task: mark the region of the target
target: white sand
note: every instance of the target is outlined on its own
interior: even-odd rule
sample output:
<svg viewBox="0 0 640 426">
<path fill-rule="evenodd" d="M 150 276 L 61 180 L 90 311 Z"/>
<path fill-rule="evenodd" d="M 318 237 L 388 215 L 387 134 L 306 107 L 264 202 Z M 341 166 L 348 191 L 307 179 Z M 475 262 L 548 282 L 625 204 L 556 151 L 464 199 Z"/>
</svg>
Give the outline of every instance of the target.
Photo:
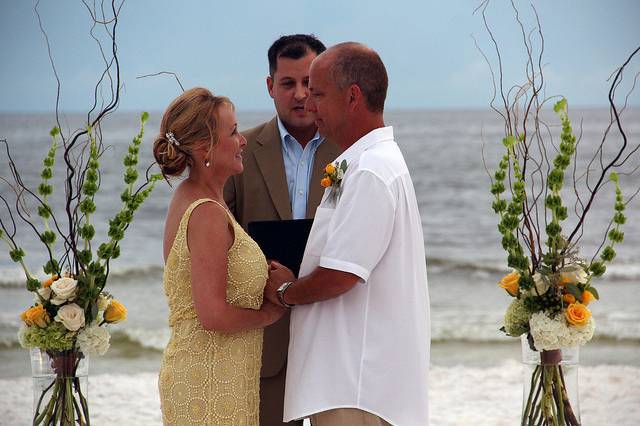
<svg viewBox="0 0 640 426">
<path fill-rule="evenodd" d="M 431 425 L 465 425 L 510 426 L 518 424 L 522 389 L 522 377 L 520 364 L 508 361 L 504 366 L 486 369 L 465 367 L 432 367 L 431 372 Z M 621 366 L 580 367 L 580 395 L 583 426 L 602 425 L 637 425 L 640 418 L 640 368 Z M 90 403 L 93 426 L 111 425 L 161 425 L 161 419 L 157 390 L 157 375 L 151 372 L 134 375 L 90 375 Z M 26 378 L 0 380 L 0 426 L 29 425 L 32 404 L 31 378 Z"/>
</svg>

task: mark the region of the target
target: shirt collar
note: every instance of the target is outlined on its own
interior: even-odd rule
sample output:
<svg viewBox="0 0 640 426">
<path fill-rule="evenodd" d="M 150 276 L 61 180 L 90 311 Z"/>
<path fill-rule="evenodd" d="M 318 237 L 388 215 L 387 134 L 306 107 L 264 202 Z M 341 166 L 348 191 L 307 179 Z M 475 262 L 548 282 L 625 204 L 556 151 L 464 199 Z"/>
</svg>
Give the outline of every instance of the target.
<svg viewBox="0 0 640 426">
<path fill-rule="evenodd" d="M 337 159 L 338 163 L 345 159 L 348 162 L 359 158 L 362 153 L 371 147 L 379 143 L 394 140 L 393 130 L 393 126 L 385 126 L 387 127 L 376 128 L 365 135 L 344 151 Z"/>
<path fill-rule="evenodd" d="M 277 115 L 277 123 L 280 135 L 283 148 L 287 151 L 289 147 L 289 143 L 293 141 L 297 141 L 288 131 L 279 117 Z M 317 131 L 313 138 L 309 143 L 313 144 L 314 143 L 320 144 L 323 140 L 318 131 Z"/>
</svg>

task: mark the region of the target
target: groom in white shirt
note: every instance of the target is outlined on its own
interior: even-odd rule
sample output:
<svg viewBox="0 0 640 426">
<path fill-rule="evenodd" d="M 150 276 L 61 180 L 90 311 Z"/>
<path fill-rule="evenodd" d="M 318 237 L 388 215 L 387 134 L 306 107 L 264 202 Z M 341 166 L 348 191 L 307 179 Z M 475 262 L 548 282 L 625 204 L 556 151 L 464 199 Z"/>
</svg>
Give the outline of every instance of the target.
<svg viewBox="0 0 640 426">
<path fill-rule="evenodd" d="M 311 65 L 309 88 L 311 94 L 305 108 L 315 114 L 319 132 L 345 150 L 336 160 L 336 164 L 347 163 L 345 174 L 334 174 L 317 211 L 300 270 L 300 278 L 296 280 L 288 269 L 273 261 L 266 294 L 270 300 L 292 308 L 289 356 L 287 371 L 284 414 L 285 421 L 310 417 L 314 426 L 369 425 L 428 425 L 428 376 L 430 341 L 429 302 L 422 226 L 412 182 L 403 157 L 394 139 L 392 127 L 385 127 L 383 113 L 388 81 L 384 65 L 376 52 L 359 43 L 342 43 L 329 49 L 317 57 Z"/>
</svg>

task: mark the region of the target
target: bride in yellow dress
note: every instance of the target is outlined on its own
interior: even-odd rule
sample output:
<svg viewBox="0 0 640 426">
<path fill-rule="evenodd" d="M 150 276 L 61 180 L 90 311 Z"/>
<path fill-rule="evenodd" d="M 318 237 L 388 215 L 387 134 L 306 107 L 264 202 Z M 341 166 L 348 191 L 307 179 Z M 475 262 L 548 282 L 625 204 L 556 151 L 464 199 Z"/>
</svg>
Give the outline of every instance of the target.
<svg viewBox="0 0 640 426">
<path fill-rule="evenodd" d="M 159 390 L 164 425 L 259 425 L 259 377 L 262 347 L 262 329 L 279 319 L 284 313 L 283 309 L 262 299 L 269 271 L 266 259 L 257 245 L 234 220 L 223 201 L 223 186 L 229 176 L 242 172 L 242 151 L 247 142 L 238 131 L 233 103 L 227 98 L 215 96 L 205 88 L 195 88 L 185 92 L 173 101 L 164 114 L 159 134 L 154 143 L 154 156 L 166 178 L 180 176 L 188 169 L 188 176 L 175 189 L 168 211 L 164 233 L 164 287 L 169 307 L 170 340 L 164 352 L 159 378 Z"/>
</svg>

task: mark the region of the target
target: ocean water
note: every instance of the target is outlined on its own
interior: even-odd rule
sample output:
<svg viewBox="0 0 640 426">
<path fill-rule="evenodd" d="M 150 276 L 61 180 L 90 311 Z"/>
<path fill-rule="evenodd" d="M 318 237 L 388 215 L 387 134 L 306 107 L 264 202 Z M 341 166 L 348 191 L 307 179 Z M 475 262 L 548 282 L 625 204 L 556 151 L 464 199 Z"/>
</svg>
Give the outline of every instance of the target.
<svg viewBox="0 0 640 426">
<path fill-rule="evenodd" d="M 496 227 L 498 219 L 491 209 L 490 182 L 484 167 L 483 152 L 488 167 L 493 171 L 501 154 L 503 126 L 494 112 L 486 111 L 435 111 L 391 111 L 386 114 L 386 123 L 394 126 L 396 138 L 405 156 L 413 178 L 423 223 L 431 299 L 432 343 L 432 364 L 443 365 L 495 366 L 507 358 L 518 358 L 519 342 L 505 336 L 498 330 L 510 299 L 495 283 L 508 271 Z M 167 322 L 168 310 L 162 286 L 162 236 L 164 220 L 172 189 L 161 181 L 152 196 L 139 211 L 124 240 L 121 257 L 113 261 L 107 289 L 126 304 L 129 311 L 127 322 L 112 327 L 112 347 L 105 357 L 91 359 L 93 372 L 154 371 L 158 369 L 161 353 L 169 337 Z M 640 284 L 640 201 L 636 200 L 628 205 L 624 244 L 617 247 L 618 255 L 605 276 L 596 283 L 602 299 L 591 305 L 596 323 L 596 336 L 582 351 L 582 361 L 588 364 L 617 364 L 640 365 L 640 310 L 633 298 Z M 26 375 L 29 371 L 27 352 L 19 346 L 16 333 L 20 325 L 19 313 L 31 304 L 33 295 L 25 290 L 23 273 L 9 258 L 7 248 L 0 250 L 0 378 Z M 97 227 L 96 242 L 106 240 L 106 223 L 120 208 L 119 194 L 123 188 L 121 159 L 130 140 L 138 131 L 138 113 L 118 112 L 108 118 L 102 129 L 105 143 L 110 146 L 102 158 L 102 188 L 96 200 L 98 208 L 93 220 Z M 49 114 L 0 114 L 0 139 L 7 139 L 16 163 L 25 182 L 34 188 L 38 185 L 42 158 L 49 146 L 48 132 L 55 122 Z M 580 134 L 579 163 L 584 164 L 595 152 L 609 122 L 607 109 L 585 109 L 570 112 L 576 133 Z M 581 245 L 583 255 L 589 259 L 603 239 L 614 201 L 613 187 L 609 185 L 594 204 L 585 224 Z M 41 247 L 28 227 L 18 224 L 17 238 L 27 253 L 26 264 L 36 272 L 44 260 Z M 161 112 L 151 113 L 141 151 L 141 165 L 152 162 L 151 145 L 154 134 L 158 131 Z M 629 143 L 633 146 L 640 144 L 640 109 L 630 109 L 625 112 L 624 124 Z M 247 128 L 271 118 L 269 112 L 238 112 L 240 128 Z M 623 193 L 630 196 L 640 187 L 640 175 L 622 176 Z M 82 115 L 64 116 L 62 127 L 75 128 L 82 122 Z M 550 114 L 547 118 L 550 133 L 558 140 L 558 121 Z M 58 175 L 54 180 L 53 205 L 64 189 Z M 640 165 L 640 154 L 628 159 L 628 171 Z M 620 136 L 613 131 L 607 140 L 614 146 L 620 143 Z M 1 177 L 9 177 L 3 148 Z M 2 182 L 0 194 L 10 194 L 9 188 Z M 3 207 L 0 217 L 6 223 L 8 217 Z M 573 223 L 571 212 L 567 227 Z"/>
</svg>

